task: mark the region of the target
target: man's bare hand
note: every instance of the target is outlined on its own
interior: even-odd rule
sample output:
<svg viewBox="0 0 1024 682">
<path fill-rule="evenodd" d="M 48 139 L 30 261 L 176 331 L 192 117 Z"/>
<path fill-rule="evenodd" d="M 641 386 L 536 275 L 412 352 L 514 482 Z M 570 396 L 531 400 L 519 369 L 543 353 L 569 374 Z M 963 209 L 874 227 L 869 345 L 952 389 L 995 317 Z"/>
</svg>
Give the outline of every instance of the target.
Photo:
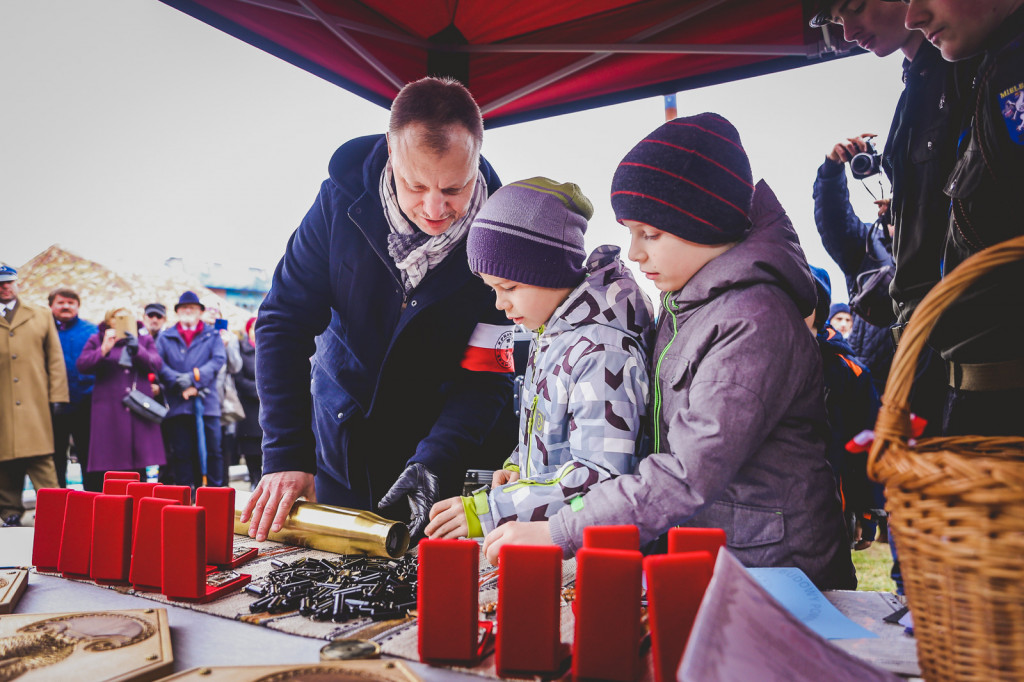
<svg viewBox="0 0 1024 682">
<path fill-rule="evenodd" d="M 195 386 L 190 386 L 182 391 L 182 397 L 184 400 L 188 400 L 198 395 L 198 390 Z"/>
<path fill-rule="evenodd" d="M 264 474 L 256 488 L 251 495 L 240 517 L 242 523 L 249 521 L 249 535 L 262 543 L 270 533 L 280 531 L 294 502 L 302 496 L 311 502 L 316 502 L 314 475 L 310 473 L 295 471 Z"/>
<path fill-rule="evenodd" d="M 827 158 L 835 163 L 840 164 L 848 163 L 856 154 L 860 153 L 867 152 L 867 141 L 878 136 L 873 133 L 865 133 L 855 137 L 849 138 L 844 142 L 837 143 L 827 155 Z"/>
</svg>

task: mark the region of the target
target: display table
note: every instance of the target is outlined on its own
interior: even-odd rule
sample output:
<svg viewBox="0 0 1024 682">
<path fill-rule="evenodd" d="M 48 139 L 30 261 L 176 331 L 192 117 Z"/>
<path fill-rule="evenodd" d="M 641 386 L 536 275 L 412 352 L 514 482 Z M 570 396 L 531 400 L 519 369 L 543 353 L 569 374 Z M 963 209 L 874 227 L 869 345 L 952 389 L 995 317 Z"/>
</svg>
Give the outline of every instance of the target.
<svg viewBox="0 0 1024 682">
<path fill-rule="evenodd" d="M 170 604 L 157 604 L 152 600 L 89 584 L 32 572 L 29 578 L 29 586 L 16 608 L 15 613 L 53 613 L 57 612 L 165 608 L 168 614 L 174 655 L 174 670 L 178 672 L 201 666 L 285 664 L 318 662 L 323 639 L 299 636 Z M 878 635 L 877 639 L 833 641 L 838 646 L 881 667 L 905 676 L 911 676 L 916 670 L 913 640 L 905 635 L 902 627 L 883 623 L 881 619 L 893 611 L 893 597 L 885 593 L 867 592 L 838 592 L 825 594 L 845 615 Z M 32 528 L 0 529 L 0 566 L 31 566 Z M 411 662 L 410 667 L 427 682 L 481 679 L 475 676 L 453 670 Z"/>
</svg>

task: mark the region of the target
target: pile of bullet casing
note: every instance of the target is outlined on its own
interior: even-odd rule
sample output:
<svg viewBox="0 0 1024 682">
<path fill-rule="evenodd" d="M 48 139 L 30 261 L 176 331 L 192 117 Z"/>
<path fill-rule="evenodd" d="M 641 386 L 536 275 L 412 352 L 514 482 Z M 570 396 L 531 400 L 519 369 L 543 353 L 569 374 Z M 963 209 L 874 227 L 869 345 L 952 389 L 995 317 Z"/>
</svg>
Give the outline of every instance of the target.
<svg viewBox="0 0 1024 682">
<path fill-rule="evenodd" d="M 368 617 L 376 621 L 402 618 L 417 606 L 417 562 L 415 556 L 407 555 L 400 559 L 360 556 L 344 556 L 334 560 L 304 558 L 290 563 L 278 560 L 270 561 L 274 568 L 263 581 L 246 586 L 246 591 L 259 597 L 248 607 L 251 613 L 267 612 L 273 614 L 295 611 L 314 620 L 339 622 Z"/>
</svg>

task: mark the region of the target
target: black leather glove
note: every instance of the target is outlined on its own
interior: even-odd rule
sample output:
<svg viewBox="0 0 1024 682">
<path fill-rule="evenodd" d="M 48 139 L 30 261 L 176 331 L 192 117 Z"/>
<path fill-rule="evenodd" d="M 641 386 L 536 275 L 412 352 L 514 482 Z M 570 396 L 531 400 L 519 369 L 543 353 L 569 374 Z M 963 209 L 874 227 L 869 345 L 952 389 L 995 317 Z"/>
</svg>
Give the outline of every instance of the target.
<svg viewBox="0 0 1024 682">
<path fill-rule="evenodd" d="M 178 389 L 179 393 L 193 385 L 191 374 L 183 373 L 177 376 L 174 381 L 174 387 Z"/>
<path fill-rule="evenodd" d="M 121 366 L 130 368 L 133 364 L 133 360 L 138 351 L 138 340 L 136 337 L 128 335 L 125 340 L 125 345 L 117 363 Z"/>
<path fill-rule="evenodd" d="M 422 533 L 429 520 L 429 510 L 440 499 L 439 478 L 422 463 L 409 464 L 378 504 L 379 510 L 397 503 L 403 497 L 407 498 L 410 510 L 410 519 L 409 526 L 410 538 L 414 541 L 422 537 Z"/>
</svg>

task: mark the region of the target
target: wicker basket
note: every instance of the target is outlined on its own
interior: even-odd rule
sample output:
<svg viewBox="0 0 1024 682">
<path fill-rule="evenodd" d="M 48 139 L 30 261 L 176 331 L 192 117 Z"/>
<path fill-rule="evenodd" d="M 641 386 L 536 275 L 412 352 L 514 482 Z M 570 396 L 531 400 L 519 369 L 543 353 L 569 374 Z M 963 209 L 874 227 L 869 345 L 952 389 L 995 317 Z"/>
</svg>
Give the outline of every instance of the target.
<svg viewBox="0 0 1024 682">
<path fill-rule="evenodd" d="M 869 475 L 884 483 L 908 601 L 912 609 L 920 667 L 926 680 L 1024 680 L 1024 438 L 971 436 L 922 439 L 911 445 L 908 399 L 919 355 L 941 312 L 973 282 L 992 269 L 1024 258 L 1024 237 L 1018 237 L 970 257 L 937 285 L 918 307 L 902 339 L 889 376 L 868 463 Z"/>
</svg>

